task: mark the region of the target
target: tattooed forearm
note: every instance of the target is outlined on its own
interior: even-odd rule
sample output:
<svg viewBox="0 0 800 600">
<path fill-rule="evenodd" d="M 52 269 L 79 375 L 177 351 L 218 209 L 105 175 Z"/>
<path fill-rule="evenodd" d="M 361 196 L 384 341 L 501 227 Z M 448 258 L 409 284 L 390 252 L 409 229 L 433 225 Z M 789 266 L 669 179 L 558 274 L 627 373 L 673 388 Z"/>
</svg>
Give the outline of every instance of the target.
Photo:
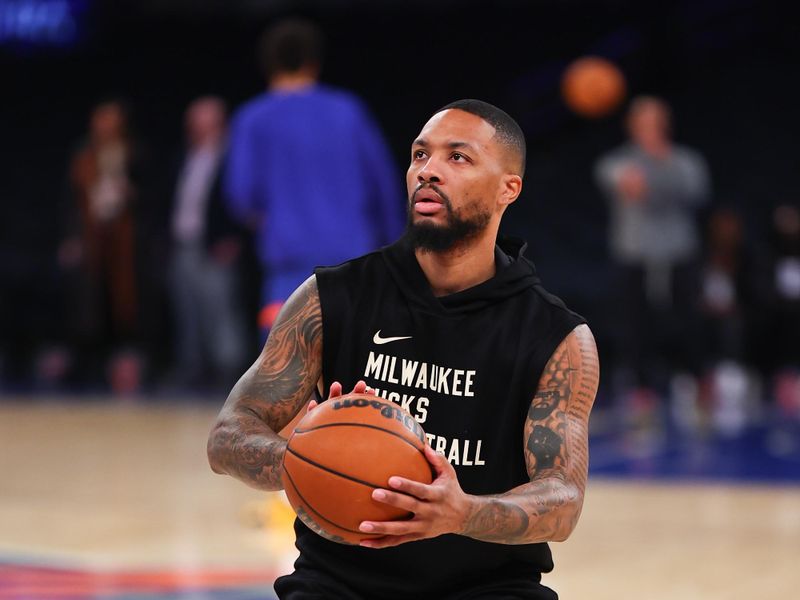
<svg viewBox="0 0 800 600">
<path fill-rule="evenodd" d="M 501 495 L 472 497 L 472 507 L 464 523 L 462 534 L 481 540 L 511 544 L 544 541 L 560 541 L 566 538 L 574 528 L 580 515 L 588 471 L 588 419 L 599 381 L 599 364 L 594 340 L 587 326 L 583 325 L 576 328 L 557 348 L 545 368 L 529 410 L 524 430 L 524 454 L 530 482 Z"/>
<path fill-rule="evenodd" d="M 277 321 L 259 358 L 242 377 L 232 390 L 209 437 L 208 448 L 209 461 L 214 471 L 232 475 L 259 489 L 280 489 L 285 441 L 277 433 L 297 414 L 311 394 L 321 372 L 322 325 L 321 312 L 315 278 L 310 278 L 287 302 Z"/>
<path fill-rule="evenodd" d="M 506 539 L 515 539 L 525 535 L 529 525 L 529 515 L 522 507 L 512 502 L 508 502 L 495 498 L 488 498 L 484 504 L 477 507 L 468 518 L 462 534 L 485 541 L 502 542 Z"/>
<path fill-rule="evenodd" d="M 244 416 L 238 418 L 234 417 L 228 421 L 217 426 L 209 439 L 208 450 L 209 460 L 214 471 L 229 474 L 259 489 L 280 489 L 281 483 L 280 470 L 285 450 L 285 442 L 270 430 L 266 429 L 262 421 L 256 417 L 249 419 Z"/>
<path fill-rule="evenodd" d="M 580 499 L 576 488 L 559 479 L 546 479 L 522 485 L 504 494 L 495 496 L 472 496 L 474 505 L 465 522 L 461 533 L 473 538 L 497 543 L 513 544 L 530 543 L 544 541 L 559 541 L 566 539 L 565 528 L 571 531 L 577 519 L 577 515 L 572 507 Z"/>
</svg>

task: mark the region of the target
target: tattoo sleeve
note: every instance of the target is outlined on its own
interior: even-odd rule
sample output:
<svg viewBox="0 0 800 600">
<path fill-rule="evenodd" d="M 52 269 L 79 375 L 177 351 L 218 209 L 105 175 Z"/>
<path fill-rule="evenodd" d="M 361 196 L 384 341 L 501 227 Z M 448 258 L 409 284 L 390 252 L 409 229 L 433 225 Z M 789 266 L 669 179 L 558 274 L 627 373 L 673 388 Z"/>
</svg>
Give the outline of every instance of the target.
<svg viewBox="0 0 800 600">
<path fill-rule="evenodd" d="M 286 302 L 258 359 L 244 374 L 231 391 L 210 434 L 207 447 L 210 465 L 215 472 L 229 474 L 258 489 L 271 490 L 282 489 L 281 473 L 286 441 L 277 434 L 304 406 L 321 374 L 322 348 L 322 317 L 316 280 L 312 275 Z"/>
<path fill-rule="evenodd" d="M 506 493 L 494 496 L 478 496 L 464 524 L 463 534 L 478 539 L 499 543 L 515 544 L 545 541 L 564 541 L 573 530 L 580 515 L 588 473 L 588 420 L 599 382 L 599 363 L 595 341 L 587 325 L 581 325 L 571 332 L 555 351 L 546 366 L 529 409 L 524 429 L 524 454 L 530 481 Z"/>
</svg>

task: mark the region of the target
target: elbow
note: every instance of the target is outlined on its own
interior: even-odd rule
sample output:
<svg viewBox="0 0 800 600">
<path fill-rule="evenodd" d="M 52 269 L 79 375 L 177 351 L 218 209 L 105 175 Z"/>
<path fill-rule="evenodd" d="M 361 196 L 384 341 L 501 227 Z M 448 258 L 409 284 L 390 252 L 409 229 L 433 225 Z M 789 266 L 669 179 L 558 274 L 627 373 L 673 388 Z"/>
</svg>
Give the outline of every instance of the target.
<svg viewBox="0 0 800 600">
<path fill-rule="evenodd" d="M 550 541 L 555 542 L 563 542 L 567 540 L 570 536 L 574 529 L 575 523 L 561 523 L 556 531 L 552 537 Z"/>
<path fill-rule="evenodd" d="M 209 435 L 207 443 L 207 458 L 211 469 L 214 473 L 221 474 L 226 474 L 222 464 L 222 454 L 221 450 L 222 446 L 222 427 L 218 424 L 216 424 Z"/>
<path fill-rule="evenodd" d="M 556 542 L 562 542 L 568 539 L 577 525 L 582 510 L 583 502 L 583 494 L 577 486 L 573 485 L 565 485 L 564 494 L 564 502 L 560 508 L 556 511 L 555 520 L 555 525 L 551 541 Z"/>
</svg>

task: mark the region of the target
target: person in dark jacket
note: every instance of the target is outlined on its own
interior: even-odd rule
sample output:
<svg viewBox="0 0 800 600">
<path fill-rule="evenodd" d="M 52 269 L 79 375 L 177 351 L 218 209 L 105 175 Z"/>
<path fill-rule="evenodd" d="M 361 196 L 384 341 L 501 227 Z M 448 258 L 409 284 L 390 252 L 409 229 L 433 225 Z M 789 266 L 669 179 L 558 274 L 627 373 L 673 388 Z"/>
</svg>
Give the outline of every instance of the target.
<svg viewBox="0 0 800 600">
<path fill-rule="evenodd" d="M 242 297 L 239 266 L 245 243 L 243 231 L 229 216 L 221 191 L 221 177 L 226 148 L 226 109 L 223 101 L 215 97 L 202 97 L 193 101 L 186 110 L 185 124 L 187 143 L 175 184 L 169 223 L 171 246 L 169 288 L 174 311 L 177 382 L 187 385 L 215 383 L 229 385 L 242 365 L 246 349 L 244 302 Z"/>
</svg>

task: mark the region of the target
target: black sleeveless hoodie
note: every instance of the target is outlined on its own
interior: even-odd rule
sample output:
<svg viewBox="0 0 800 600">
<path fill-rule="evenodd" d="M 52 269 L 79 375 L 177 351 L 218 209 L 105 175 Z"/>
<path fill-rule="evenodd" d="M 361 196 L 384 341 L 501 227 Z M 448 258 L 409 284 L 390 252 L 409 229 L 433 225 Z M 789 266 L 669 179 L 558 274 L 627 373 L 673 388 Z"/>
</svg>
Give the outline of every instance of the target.
<svg viewBox="0 0 800 600">
<path fill-rule="evenodd" d="M 361 378 L 378 390 L 378 394 L 404 406 L 420 422 L 433 449 L 442 451 L 455 468 L 463 491 L 472 494 L 499 494 L 528 481 L 523 452 L 523 426 L 545 364 L 564 337 L 585 319 L 567 309 L 562 301 L 543 289 L 533 264 L 523 256 L 525 245 L 520 239 L 502 239 L 496 248 L 497 272 L 490 280 L 452 295 L 435 298 L 410 246 L 404 240 L 339 266 L 315 269 L 323 317 L 323 379 L 326 386 L 339 380 L 347 391 Z M 441 598 L 493 578 L 528 576 L 537 580 L 554 567 L 548 544 L 505 545 L 479 541 L 454 534 L 380 550 L 341 545 L 322 538 L 297 520 L 295 526 L 300 554 L 296 567 L 323 570 L 367 598 Z"/>
</svg>

